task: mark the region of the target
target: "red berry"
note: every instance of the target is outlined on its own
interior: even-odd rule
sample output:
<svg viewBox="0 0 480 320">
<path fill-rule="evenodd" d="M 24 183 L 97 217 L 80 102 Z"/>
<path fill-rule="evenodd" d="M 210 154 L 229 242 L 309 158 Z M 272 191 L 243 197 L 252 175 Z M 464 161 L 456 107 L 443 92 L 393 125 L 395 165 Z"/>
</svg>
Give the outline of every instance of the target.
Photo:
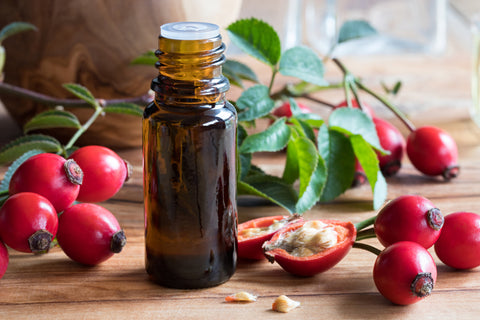
<svg viewBox="0 0 480 320">
<path fill-rule="evenodd" d="M 376 287 L 383 296 L 395 304 L 404 305 L 408 305 L 418 302 L 431 293 L 437 278 L 437 269 L 434 261 L 431 255 L 425 248 L 414 242 L 402 241 L 394 244 L 388 247 L 381 252 L 376 259 L 373 271 L 373 276 Z"/>
<path fill-rule="evenodd" d="M 368 104 L 362 101 L 362 105 L 363 109 L 362 109 L 370 118 L 374 118 L 375 115 L 372 107 Z M 347 101 L 343 101 L 336 106 L 335 105 L 334 110 L 340 108 L 344 107 L 348 107 Z M 356 100 L 357 99 L 352 99 L 351 102 L 353 108 L 359 108 L 359 106 Z"/>
<path fill-rule="evenodd" d="M 458 175 L 459 167 L 457 161 L 458 153 L 456 143 L 450 135 L 444 131 L 436 127 L 426 126 L 417 129 L 411 132 L 407 140 L 407 154 L 411 162 L 415 168 L 426 175 L 434 176 L 441 175 L 448 180 Z"/>
<path fill-rule="evenodd" d="M 98 205 L 89 203 L 81 203 L 73 206 L 64 211 L 60 216 L 59 221 L 59 230 L 57 236 L 58 243 L 68 257 L 77 262 L 86 265 L 96 265 L 108 259 L 115 253 L 119 253 L 127 242 L 123 231 L 114 215 L 106 209 Z"/>
<path fill-rule="evenodd" d="M 12 195 L 22 192 L 31 192 L 39 194 L 48 199 L 54 207 L 57 212 L 61 212 L 72 204 L 77 197 L 83 177 L 83 173 L 79 166 L 72 160 L 67 160 L 57 154 L 43 153 L 27 159 L 14 173 L 9 184 L 9 193 Z"/>
<path fill-rule="evenodd" d="M 9 263 L 9 256 L 8 251 L 6 247 L 2 241 L 0 241 L 0 279 L 2 278 L 6 271 Z"/>
<path fill-rule="evenodd" d="M 282 105 L 273 110 L 272 114 L 276 116 L 277 117 L 285 117 L 289 118 L 293 116 L 291 109 L 290 103 L 288 101 L 284 101 Z M 312 111 L 309 107 L 301 103 L 297 103 L 298 106 L 302 113 L 311 113 Z"/>
<path fill-rule="evenodd" d="M 355 160 L 355 168 L 353 181 L 351 186 L 354 188 L 364 184 L 367 180 L 366 174 L 363 168 L 357 158 Z"/>
<path fill-rule="evenodd" d="M 435 207 L 432 202 L 423 197 L 415 195 L 405 195 L 392 200 L 379 211 L 374 224 L 374 229 L 379 241 L 386 247 L 396 242 L 403 241 L 410 241 L 415 242 L 426 248 L 430 248 L 437 240 L 440 235 L 444 220 L 443 216 L 438 208 Z"/>
<path fill-rule="evenodd" d="M 51 242 L 57 233 L 58 223 L 57 213 L 52 205 L 45 197 L 31 192 L 22 192 L 9 197 L 0 209 L 0 238 L 10 247 L 18 251 L 25 252 L 42 252 L 48 250 Z"/>
<path fill-rule="evenodd" d="M 394 125 L 387 121 L 379 118 L 373 118 L 373 119 L 381 147 L 391 153 L 388 155 L 382 155 L 377 151 L 380 169 L 385 176 L 391 176 L 396 174 L 400 169 L 406 143 L 404 138 L 398 129 Z"/>
<path fill-rule="evenodd" d="M 99 146 L 87 146 L 79 149 L 72 153 L 69 158 L 74 160 L 81 167 L 84 174 L 83 182 L 76 200 L 84 202 L 102 202 L 114 196 L 121 188 L 129 175 L 128 164 L 113 151 L 105 147 Z"/>
<path fill-rule="evenodd" d="M 467 269 L 474 268 L 480 265 L 480 215 L 469 212 L 457 212 L 445 216 L 445 223 L 441 234 L 434 247 L 436 253 L 439 259 L 445 264 L 453 268 L 460 269 Z"/>
</svg>

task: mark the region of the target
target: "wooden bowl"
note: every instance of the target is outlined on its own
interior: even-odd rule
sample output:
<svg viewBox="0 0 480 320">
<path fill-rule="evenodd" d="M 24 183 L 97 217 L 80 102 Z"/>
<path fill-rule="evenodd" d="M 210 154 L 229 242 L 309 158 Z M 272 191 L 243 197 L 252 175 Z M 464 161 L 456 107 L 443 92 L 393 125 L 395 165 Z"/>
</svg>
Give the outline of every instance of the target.
<svg viewBox="0 0 480 320">
<path fill-rule="evenodd" d="M 30 22 L 39 28 L 37 32 L 25 32 L 11 37 L 4 41 L 7 57 L 4 73 L 4 82 L 60 98 L 73 98 L 61 85 L 65 83 L 78 83 L 88 88 L 96 98 L 109 99 L 127 98 L 143 95 L 149 90 L 151 81 L 157 74 L 155 67 L 130 65 L 133 59 L 145 52 L 157 48 L 157 40 L 160 25 L 170 22 L 196 18 L 189 13 L 188 18 L 185 12 L 191 12 L 192 0 L 177 1 L 173 0 L 141 0 L 137 1 L 119 0 L 64 1 L 59 0 L 30 1 L 26 0 L 6 0 L 0 2 L 0 28 L 14 21 Z M 78 141 L 77 145 L 99 144 L 115 148 L 137 147 L 141 145 L 141 118 L 127 115 L 108 114 L 96 122 Z M 3 94 L 0 98 L 13 118 L 22 125 L 37 113 L 48 108 L 26 99 Z M 70 108 L 79 118 L 82 123 L 88 119 L 93 110 Z M 62 141 L 68 140 L 73 132 L 68 130 L 54 130 L 53 134 Z M 219 4 L 224 3 L 224 10 L 231 6 L 231 2 L 215 1 Z M 207 14 L 202 20 L 209 19 Z M 233 15 L 230 20 L 236 19 Z"/>
</svg>

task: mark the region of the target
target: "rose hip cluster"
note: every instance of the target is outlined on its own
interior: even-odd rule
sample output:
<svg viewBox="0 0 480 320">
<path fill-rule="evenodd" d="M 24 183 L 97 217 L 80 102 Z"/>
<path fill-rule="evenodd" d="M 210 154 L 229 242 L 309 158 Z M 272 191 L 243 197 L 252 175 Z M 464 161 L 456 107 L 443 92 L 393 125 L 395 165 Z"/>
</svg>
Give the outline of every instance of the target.
<svg viewBox="0 0 480 320">
<path fill-rule="evenodd" d="M 374 223 L 374 231 L 377 238 L 386 248 L 378 255 L 374 265 L 373 276 L 376 287 L 383 296 L 396 304 L 405 305 L 417 302 L 431 293 L 437 278 L 437 269 L 436 264 L 428 249 L 434 246 L 434 250 L 437 256 L 445 265 L 458 269 L 470 269 L 480 265 L 480 215 L 469 212 L 456 212 L 443 216 L 439 209 L 435 207 L 431 201 L 419 195 L 405 195 L 392 200 L 379 211 Z"/>
<path fill-rule="evenodd" d="M 11 178 L 9 186 L 9 197 L 0 209 L 0 271 L 0 277 L 4 274 L 8 260 L 8 254 L 5 245 L 17 251 L 39 253 L 48 252 L 55 237 L 60 247 L 74 261 L 87 265 L 95 265 L 108 259 L 115 253 L 120 252 L 126 243 L 126 237 L 115 216 L 108 210 L 94 203 L 105 201 L 117 193 L 129 176 L 129 165 L 113 151 L 101 146 L 87 146 L 78 149 L 72 153 L 68 159 L 56 154 L 44 153 L 33 156 L 20 165 Z"/>
</svg>

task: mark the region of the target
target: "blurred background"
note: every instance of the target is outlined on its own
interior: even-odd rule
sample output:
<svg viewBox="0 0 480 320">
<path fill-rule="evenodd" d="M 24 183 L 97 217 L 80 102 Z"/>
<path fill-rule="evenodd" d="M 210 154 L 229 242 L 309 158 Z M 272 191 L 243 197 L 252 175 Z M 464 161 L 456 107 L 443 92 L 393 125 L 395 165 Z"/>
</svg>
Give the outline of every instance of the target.
<svg viewBox="0 0 480 320">
<path fill-rule="evenodd" d="M 308 45 L 322 55 L 328 53 L 343 22 L 350 19 L 365 19 L 380 32 L 378 36 L 351 42 L 335 49 L 334 54 L 347 62 L 351 71 L 377 86 L 381 80 L 388 82 L 402 80 L 405 84 L 397 101 L 406 113 L 418 115 L 433 106 L 443 111 L 467 113 L 471 105 L 470 93 L 472 37 L 471 24 L 475 12 L 480 12 L 480 1 L 476 0 L 211 0 L 98 0 L 76 1 L 46 0 L 40 1 L 15 0 L 1 0 L 0 5 L 0 28 L 14 21 L 26 21 L 38 26 L 38 31 L 16 35 L 4 41 L 7 57 L 3 81 L 62 99 L 69 95 L 60 85 L 70 82 L 83 84 L 98 98 L 122 98 L 143 95 L 149 88 L 151 79 L 157 74 L 153 67 L 131 65 L 131 61 L 142 53 L 156 48 L 160 24 L 182 20 L 215 22 L 224 28 L 239 18 L 257 17 L 271 24 L 279 34 L 284 49 L 297 45 Z M 141 138 L 140 122 L 120 115 L 96 122 L 80 143 L 94 142 L 117 148 L 138 146 Z M 2 94 L 0 109 L 0 146 L 20 134 L 20 125 L 45 107 L 27 100 Z M 244 57 L 238 49 L 228 43 L 228 37 L 224 31 L 224 38 L 229 47 L 228 58 L 243 59 L 261 72 L 262 66 Z M 451 92 L 436 92 L 439 82 L 452 81 Z M 90 111 L 80 110 L 78 114 L 80 120 L 88 118 Z M 339 99 L 338 92 L 326 95 L 325 99 Z M 327 77 L 338 78 L 339 74 L 327 70 Z M 239 91 L 232 90 L 232 95 L 238 95 Z"/>
</svg>

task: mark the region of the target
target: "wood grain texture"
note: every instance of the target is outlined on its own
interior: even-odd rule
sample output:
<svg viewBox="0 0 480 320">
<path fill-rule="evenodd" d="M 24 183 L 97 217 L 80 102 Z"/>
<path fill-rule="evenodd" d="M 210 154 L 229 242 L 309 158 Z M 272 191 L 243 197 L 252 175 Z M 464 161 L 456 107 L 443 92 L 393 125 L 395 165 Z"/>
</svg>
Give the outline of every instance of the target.
<svg viewBox="0 0 480 320">
<path fill-rule="evenodd" d="M 289 275 L 277 265 L 264 261 L 253 262 L 240 260 L 236 272 L 230 281 L 217 287 L 198 290 L 179 290 L 164 288 L 150 282 L 144 269 L 144 255 L 141 150 L 133 149 L 120 153 L 134 165 L 133 177 L 114 198 L 102 204 L 114 213 L 125 230 L 128 241 L 124 251 L 97 267 L 85 267 L 72 262 L 58 247 L 45 255 L 38 256 L 10 251 L 10 265 L 0 284 L 0 308 L 3 319 L 18 319 L 34 315 L 35 319 L 174 319 L 277 319 L 280 315 L 271 311 L 271 304 L 278 295 L 284 294 L 301 303 L 301 307 L 281 317 L 288 319 L 318 319 L 319 315 L 329 319 L 444 319 L 448 318 L 475 319 L 480 311 L 480 270 L 455 271 L 442 264 L 430 248 L 438 266 L 438 280 L 432 295 L 422 302 L 406 307 L 394 306 L 377 292 L 371 274 L 375 256 L 367 251 L 352 249 L 345 259 L 331 270 L 313 277 L 302 278 Z M 480 165 L 478 161 L 479 147 L 469 145 L 467 119 L 458 119 L 448 124 L 450 128 L 456 128 L 454 137 L 460 146 L 462 171 L 458 179 L 447 182 L 422 176 L 406 161 L 398 176 L 388 179 L 390 199 L 406 193 L 417 193 L 427 197 L 446 214 L 461 210 L 480 212 Z M 317 205 L 305 214 L 307 218 L 331 218 L 357 222 L 376 214 L 371 208 L 371 193 L 368 185 L 348 191 L 334 202 Z M 239 222 L 262 216 L 284 214 L 279 207 L 268 205 L 239 206 Z M 271 155 L 260 155 L 254 161 L 273 174 L 278 171 L 284 159 L 282 153 Z M 224 302 L 225 296 L 245 290 L 260 296 L 257 302 L 245 304 L 232 304 Z M 371 245 L 381 247 L 377 240 L 367 240 Z"/>
</svg>

